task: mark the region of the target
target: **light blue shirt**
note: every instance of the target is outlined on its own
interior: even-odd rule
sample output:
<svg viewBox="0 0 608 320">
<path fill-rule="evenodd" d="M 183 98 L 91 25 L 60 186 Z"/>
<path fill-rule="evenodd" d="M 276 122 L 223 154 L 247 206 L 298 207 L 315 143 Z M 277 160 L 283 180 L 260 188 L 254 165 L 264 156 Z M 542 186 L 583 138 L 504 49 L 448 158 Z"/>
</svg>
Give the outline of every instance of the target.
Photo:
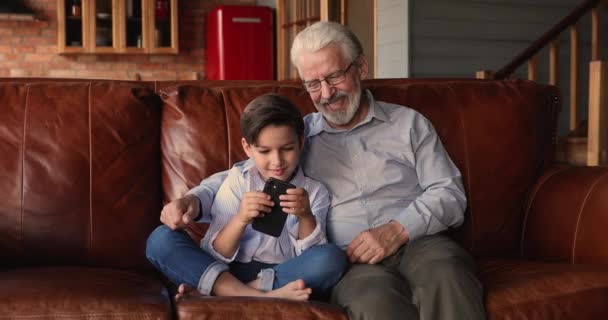
<svg viewBox="0 0 608 320">
<path fill-rule="evenodd" d="M 427 235 L 437 233 L 463 223 L 466 198 L 460 172 L 451 160 L 429 120 L 413 109 L 375 100 L 369 91 L 365 91 L 370 108 L 364 120 L 349 130 L 332 129 L 320 113 L 311 113 L 304 118 L 306 126 L 306 144 L 301 164 L 307 176 L 324 183 L 332 196 L 327 222 L 327 235 L 329 240 L 344 248 L 361 232 L 394 220 L 402 224 L 407 231 L 411 240 Z M 204 214 L 208 212 L 213 196 L 226 173 L 220 173 L 210 177 L 189 192 L 200 197 Z"/>
<path fill-rule="evenodd" d="M 370 108 L 365 119 L 351 129 L 333 129 L 319 112 L 305 116 L 307 142 L 302 165 L 307 176 L 323 182 L 331 193 L 331 205 L 327 223 L 328 239 L 344 249 L 360 233 L 370 228 L 376 227 L 394 220 L 400 222 L 408 232 L 410 240 L 442 231 L 452 226 L 458 226 L 463 222 L 466 199 L 460 172 L 449 157 L 429 120 L 413 109 L 375 100 L 370 92 L 366 91 Z"/>
<path fill-rule="evenodd" d="M 235 253 L 232 257 L 226 258 L 216 251 L 213 244 L 219 233 L 224 227 L 238 212 L 241 199 L 245 192 L 254 191 L 262 191 L 265 184 L 251 160 L 235 164 L 229 172 L 227 177 L 221 185 L 216 195 L 211 208 L 211 224 L 205 236 L 201 242 L 201 247 L 217 259 L 228 264 L 233 261 L 248 262 L 254 260 L 266 263 L 278 264 L 300 254 L 305 250 L 315 245 L 327 243 L 325 232 L 327 211 L 329 207 L 329 194 L 326 188 L 319 182 L 306 177 L 300 168 L 290 182 L 296 186 L 303 188 L 308 192 L 311 210 L 316 220 L 316 227 L 310 235 L 302 239 L 298 239 L 299 219 L 293 215 L 288 215 L 283 231 L 279 237 L 273 237 L 257 231 L 248 225 L 240 240 L 240 244 Z"/>
</svg>

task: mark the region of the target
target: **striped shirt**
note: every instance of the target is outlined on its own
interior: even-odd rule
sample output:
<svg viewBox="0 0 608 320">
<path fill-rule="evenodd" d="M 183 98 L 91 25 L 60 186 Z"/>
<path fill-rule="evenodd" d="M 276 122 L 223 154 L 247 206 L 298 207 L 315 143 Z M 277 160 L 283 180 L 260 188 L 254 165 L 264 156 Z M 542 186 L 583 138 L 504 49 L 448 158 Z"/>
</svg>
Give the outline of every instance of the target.
<svg viewBox="0 0 608 320">
<path fill-rule="evenodd" d="M 248 225 L 241 238 L 239 246 L 232 257 L 226 258 L 214 250 L 213 243 L 219 233 L 230 220 L 237 215 L 241 199 L 245 192 L 254 191 L 262 191 L 265 183 L 256 169 L 252 160 L 248 160 L 234 165 L 215 196 L 211 209 L 211 223 L 209 229 L 201 242 L 201 248 L 222 262 L 229 263 L 233 261 L 244 262 L 258 261 L 271 264 L 281 263 L 300 254 L 305 250 L 315 245 L 327 243 L 325 232 L 326 215 L 330 204 L 329 194 L 326 188 L 319 182 L 306 177 L 298 166 L 297 173 L 290 182 L 296 186 L 303 188 L 308 192 L 311 210 L 317 222 L 316 227 L 310 235 L 302 239 L 298 239 L 299 221 L 296 216 L 288 215 L 283 231 L 279 237 L 273 237 L 257 231 Z"/>
<path fill-rule="evenodd" d="M 407 231 L 411 241 L 426 235 L 434 234 L 463 223 L 467 201 L 460 172 L 451 160 L 430 121 L 417 111 L 406 107 L 375 100 L 371 93 L 365 90 L 370 107 L 366 118 L 351 129 L 343 130 L 331 128 L 320 113 L 313 113 L 305 116 L 306 142 L 301 158 L 301 165 L 307 176 L 323 182 L 331 194 L 331 202 L 327 222 L 327 236 L 330 241 L 345 249 L 360 232 L 394 221 L 401 223 Z M 209 207 L 219 186 L 226 175 L 225 171 L 210 176 L 187 193 L 196 195 L 200 199 L 203 221 L 208 219 Z"/>
<path fill-rule="evenodd" d="M 370 106 L 367 117 L 351 129 L 333 129 L 319 112 L 305 116 L 307 142 L 303 151 L 301 165 L 307 176 L 323 182 L 331 194 L 331 205 L 327 223 L 327 235 L 330 241 L 344 248 L 361 232 L 394 221 L 401 223 L 407 231 L 410 240 L 439 232 L 462 223 L 467 202 L 460 172 L 453 163 L 429 120 L 415 110 L 402 106 L 375 100 L 369 91 L 364 91 Z"/>
</svg>

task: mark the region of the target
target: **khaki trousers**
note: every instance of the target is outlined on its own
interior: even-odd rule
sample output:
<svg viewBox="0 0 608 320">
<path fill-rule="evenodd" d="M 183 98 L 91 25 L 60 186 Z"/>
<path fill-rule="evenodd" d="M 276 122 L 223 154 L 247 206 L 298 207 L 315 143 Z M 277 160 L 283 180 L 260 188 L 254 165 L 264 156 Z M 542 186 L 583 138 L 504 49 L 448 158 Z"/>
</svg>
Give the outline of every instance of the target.
<svg viewBox="0 0 608 320">
<path fill-rule="evenodd" d="M 423 237 L 405 245 L 394 254 L 376 265 L 353 264 L 334 289 L 332 295 L 332 302 L 344 308 L 351 320 L 416 319 L 426 320 L 441 319 L 470 320 L 485 319 L 482 284 L 475 275 L 475 265 L 470 255 L 451 239 L 442 235 L 432 235 Z"/>
</svg>

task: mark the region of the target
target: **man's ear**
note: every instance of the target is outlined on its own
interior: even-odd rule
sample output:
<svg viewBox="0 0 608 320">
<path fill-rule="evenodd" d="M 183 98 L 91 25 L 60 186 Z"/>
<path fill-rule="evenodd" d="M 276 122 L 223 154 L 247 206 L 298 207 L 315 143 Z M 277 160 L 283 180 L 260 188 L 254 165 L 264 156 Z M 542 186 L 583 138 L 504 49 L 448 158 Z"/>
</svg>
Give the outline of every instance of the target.
<svg viewBox="0 0 608 320">
<path fill-rule="evenodd" d="M 243 138 L 242 137 L 241 142 L 244 152 L 248 155 L 246 156 L 251 157 L 251 145 L 248 143 L 247 142 L 245 138 Z"/>
<path fill-rule="evenodd" d="M 361 79 L 366 79 L 368 75 L 369 71 L 369 68 L 366 56 L 364 55 L 366 54 L 361 54 L 359 57 L 359 71 Z"/>
</svg>

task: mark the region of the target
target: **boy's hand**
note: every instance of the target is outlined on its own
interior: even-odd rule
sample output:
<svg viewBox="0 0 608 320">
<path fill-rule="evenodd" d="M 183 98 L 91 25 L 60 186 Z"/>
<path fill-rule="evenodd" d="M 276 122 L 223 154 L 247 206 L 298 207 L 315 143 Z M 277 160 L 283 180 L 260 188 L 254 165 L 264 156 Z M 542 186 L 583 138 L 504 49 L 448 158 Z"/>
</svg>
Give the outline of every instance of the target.
<svg viewBox="0 0 608 320">
<path fill-rule="evenodd" d="M 240 206 L 236 218 L 240 220 L 244 224 L 250 224 L 254 218 L 258 217 L 262 217 L 265 213 L 270 212 L 273 205 L 272 201 L 270 200 L 270 196 L 262 192 L 254 191 L 250 192 L 246 192 L 241 200 Z"/>
<path fill-rule="evenodd" d="M 174 230 L 184 229 L 199 215 L 199 199 L 193 195 L 185 195 L 187 196 L 172 201 L 164 206 L 161 212 L 160 221 L 171 229 Z"/>
<path fill-rule="evenodd" d="M 285 213 L 291 214 L 296 216 L 300 219 L 307 218 L 313 218 L 313 216 L 310 207 L 310 202 L 309 197 L 307 191 L 302 188 L 294 188 L 286 190 L 287 195 L 278 196 L 281 201 L 279 204 L 282 208 Z"/>
</svg>

